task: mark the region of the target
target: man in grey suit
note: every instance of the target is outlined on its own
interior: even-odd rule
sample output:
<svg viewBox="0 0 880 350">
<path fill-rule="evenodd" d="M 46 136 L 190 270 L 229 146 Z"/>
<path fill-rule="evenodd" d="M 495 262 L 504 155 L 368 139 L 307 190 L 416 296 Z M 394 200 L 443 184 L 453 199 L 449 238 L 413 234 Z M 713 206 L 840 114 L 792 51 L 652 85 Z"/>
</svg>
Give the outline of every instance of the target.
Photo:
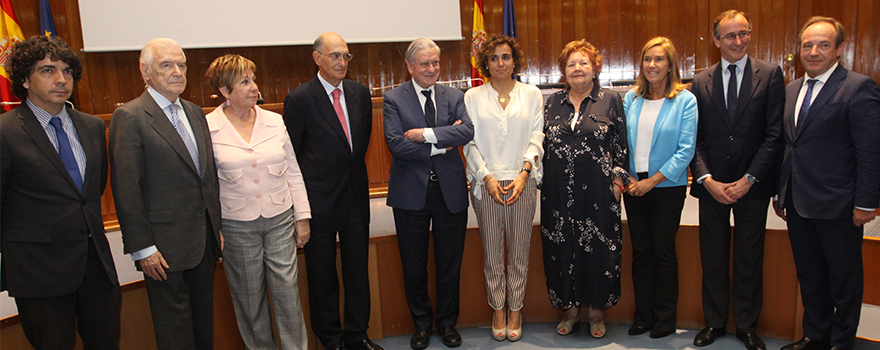
<svg viewBox="0 0 880 350">
<path fill-rule="evenodd" d="M 186 88 L 186 58 L 180 46 L 173 39 L 151 39 L 140 52 L 140 71 L 148 87 L 142 95 L 114 111 L 110 128 L 110 144 L 111 180 L 118 217 L 124 241 L 124 250 L 144 273 L 157 343 L 160 349 L 213 349 L 213 281 L 214 263 L 221 250 L 219 188 L 210 135 L 203 109 L 178 97 Z"/>
<path fill-rule="evenodd" d="M 110 247 L 104 232 L 101 209 L 101 198 L 107 181 L 107 158 L 104 120 L 64 106 L 82 74 L 82 65 L 76 53 L 60 39 L 41 36 L 28 39 L 16 45 L 11 54 L 9 67 L 13 93 L 24 102 L 13 110 L 0 116 L 0 201 L 2 253 L 0 290 L 7 290 L 17 304 L 21 325 L 27 339 L 35 349 L 70 349 L 74 347 L 77 327 L 86 349 L 119 349 L 121 295 Z"/>
<path fill-rule="evenodd" d="M 762 277 L 765 231 L 769 200 L 775 192 L 776 177 L 773 170 L 782 145 L 782 113 L 784 94 L 784 82 L 781 67 L 747 55 L 751 34 L 751 24 L 744 12 L 729 10 L 717 16 L 714 22 L 713 34 L 715 45 L 720 49 L 722 60 L 696 76 L 691 89 L 698 101 L 699 123 L 695 156 L 690 169 L 695 180 L 690 193 L 699 199 L 701 261 L 702 265 L 702 301 L 706 327 L 695 336 L 695 346 L 707 346 L 725 333 L 731 301 L 737 336 L 749 350 L 765 350 L 766 345 L 756 332 L 762 305 Z M 732 210 L 735 223 L 732 244 L 730 218 Z M 730 275 L 731 250 L 733 255 L 732 282 Z"/>
<path fill-rule="evenodd" d="M 465 108 L 463 93 L 457 89 L 436 84 L 440 71 L 440 49 L 431 39 L 421 38 L 412 42 L 406 53 L 406 66 L 413 79 L 384 94 L 384 128 L 386 142 L 392 155 L 387 201 L 387 206 L 392 206 L 403 268 L 405 293 L 416 330 L 410 344 L 413 349 L 422 349 L 428 346 L 433 323 L 437 327 L 445 345 L 455 347 L 461 345 L 461 337 L 454 327 L 459 313 L 459 293 L 460 273 L 467 219 L 467 185 L 464 166 L 457 148 L 466 144 L 473 138 L 474 128 Z M 433 235 L 437 288 L 437 311 L 435 316 L 428 293 L 427 282 L 427 263 L 429 235 Z"/>
</svg>

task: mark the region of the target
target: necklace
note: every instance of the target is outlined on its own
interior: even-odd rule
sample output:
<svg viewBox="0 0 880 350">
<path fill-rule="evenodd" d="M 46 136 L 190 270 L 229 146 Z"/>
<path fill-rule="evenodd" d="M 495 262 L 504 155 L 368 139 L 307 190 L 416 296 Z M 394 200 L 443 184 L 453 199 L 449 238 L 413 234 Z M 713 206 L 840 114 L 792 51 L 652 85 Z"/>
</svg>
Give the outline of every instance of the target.
<svg viewBox="0 0 880 350">
<path fill-rule="evenodd" d="M 508 97 L 504 96 L 499 96 L 499 100 L 502 104 L 506 102 Z"/>
</svg>

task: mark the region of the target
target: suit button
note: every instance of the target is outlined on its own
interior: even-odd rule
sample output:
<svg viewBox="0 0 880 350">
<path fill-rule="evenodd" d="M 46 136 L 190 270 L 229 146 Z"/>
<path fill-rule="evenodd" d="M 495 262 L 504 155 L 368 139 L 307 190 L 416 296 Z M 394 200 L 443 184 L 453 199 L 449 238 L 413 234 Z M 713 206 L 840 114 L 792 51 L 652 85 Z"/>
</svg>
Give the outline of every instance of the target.
<svg viewBox="0 0 880 350">
<path fill-rule="evenodd" d="M 252 181 L 256 184 L 259 184 L 259 179 L 257 179 L 259 178 L 255 179 Z"/>
<path fill-rule="evenodd" d="M 731 136 L 729 136 L 729 140 L 732 141 L 734 140 L 734 138 L 731 134 Z"/>
<path fill-rule="evenodd" d="M 726 160 L 730 160 L 730 157 L 728 156 L 727 155 Z"/>
<path fill-rule="evenodd" d="M 257 167 L 257 163 L 255 162 L 254 161 L 251 165 L 252 168 L 256 168 Z"/>
<path fill-rule="evenodd" d="M 255 152 L 253 149 L 249 149 L 248 148 L 247 153 L 252 154 Z"/>
<path fill-rule="evenodd" d="M 206 213 L 206 208 L 201 208 L 199 212 L 201 216 L 202 215 L 205 215 Z"/>
<path fill-rule="evenodd" d="M 792 147 L 793 148 L 797 148 L 798 147 L 797 143 L 794 143 Z"/>
<path fill-rule="evenodd" d="M 258 193 L 254 196 L 258 199 L 261 198 L 261 194 L 259 193 Z"/>
</svg>

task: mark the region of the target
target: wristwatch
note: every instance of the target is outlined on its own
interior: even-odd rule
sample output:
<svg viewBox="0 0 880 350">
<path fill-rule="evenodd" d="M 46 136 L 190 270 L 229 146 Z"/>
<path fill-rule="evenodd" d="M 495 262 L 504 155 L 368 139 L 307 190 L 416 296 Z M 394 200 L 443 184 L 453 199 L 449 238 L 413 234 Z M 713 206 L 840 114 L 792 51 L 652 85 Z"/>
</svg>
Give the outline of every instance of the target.
<svg viewBox="0 0 880 350">
<path fill-rule="evenodd" d="M 757 178 L 754 176 L 750 174 L 746 173 L 745 176 L 748 183 L 753 184 L 757 182 Z"/>
<path fill-rule="evenodd" d="M 532 170 L 525 167 L 523 167 L 521 171 L 522 173 L 523 171 L 530 175 Z"/>
</svg>

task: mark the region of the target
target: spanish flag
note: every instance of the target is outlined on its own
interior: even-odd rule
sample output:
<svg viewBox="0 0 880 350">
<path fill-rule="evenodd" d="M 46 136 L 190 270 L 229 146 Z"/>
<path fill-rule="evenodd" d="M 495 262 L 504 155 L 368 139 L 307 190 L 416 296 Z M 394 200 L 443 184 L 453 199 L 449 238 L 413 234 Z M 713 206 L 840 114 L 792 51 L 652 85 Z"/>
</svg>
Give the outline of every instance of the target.
<svg viewBox="0 0 880 350">
<path fill-rule="evenodd" d="M 10 75 L 7 69 L 9 62 L 8 60 L 14 45 L 24 40 L 24 36 L 12 8 L 10 0 L 0 0 L 0 26 L 0 76 L 0 101 L 5 102 L 19 102 L 21 101 L 12 95 Z M 4 103 L 1 107 L 5 112 L 11 110 L 16 105 L 8 105 Z"/>
<path fill-rule="evenodd" d="M 474 87 L 482 85 L 485 79 L 481 74 L 478 65 L 477 53 L 483 43 L 487 40 L 487 36 L 484 25 L 483 8 L 482 0 L 474 0 L 474 15 L 472 40 L 471 55 L 472 75 L 471 86 Z"/>
</svg>

